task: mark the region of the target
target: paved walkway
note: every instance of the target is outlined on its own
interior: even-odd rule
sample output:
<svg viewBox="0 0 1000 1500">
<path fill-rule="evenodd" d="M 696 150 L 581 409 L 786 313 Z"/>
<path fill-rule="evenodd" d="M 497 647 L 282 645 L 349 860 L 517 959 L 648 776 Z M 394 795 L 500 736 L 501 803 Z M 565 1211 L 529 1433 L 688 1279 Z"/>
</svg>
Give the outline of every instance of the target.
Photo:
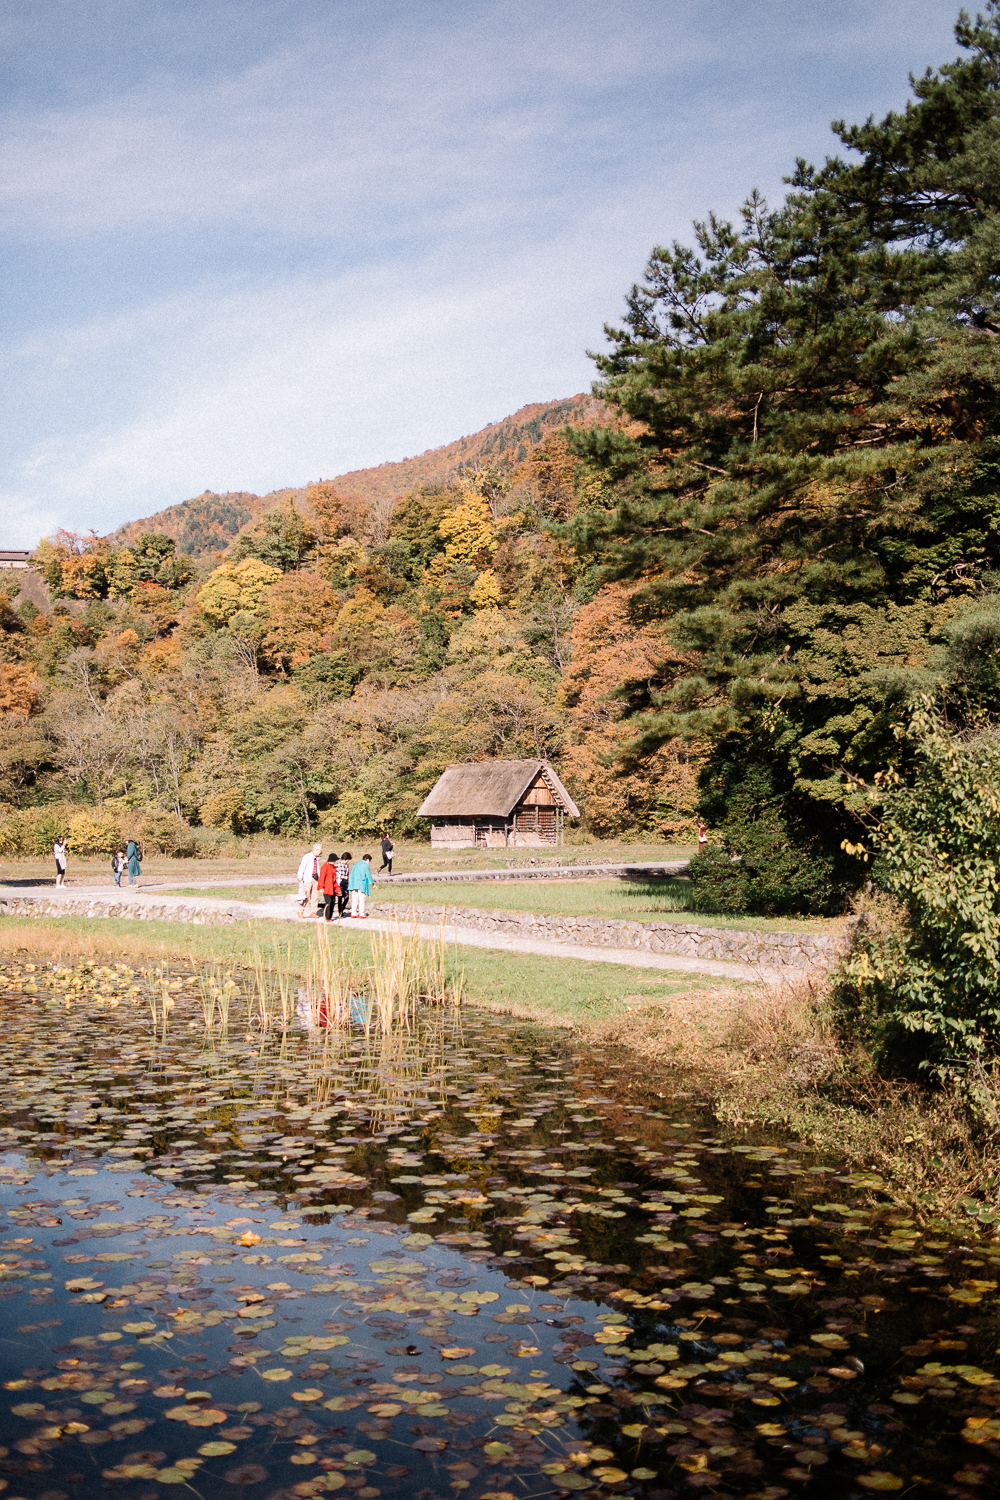
<svg viewBox="0 0 1000 1500">
<path fill-rule="evenodd" d="M 797 972 L 683 955 L 656 954 L 634 949 L 618 949 L 502 935 L 461 927 L 416 922 L 395 918 L 367 918 L 356 927 L 350 918 L 343 923 L 344 931 L 400 932 L 455 945 L 573 960 L 753 982 L 777 982 Z M 191 912 L 220 913 L 238 920 L 261 920 L 299 922 L 295 891 L 283 899 L 256 903 L 192 896 L 180 897 L 161 893 L 160 889 L 119 890 L 102 884 L 98 886 L 72 886 L 63 889 L 0 885 L 0 903 L 28 901 L 73 910 L 91 903 L 122 905 L 134 903 L 143 909 L 147 920 L 191 920 Z M 331 924 L 329 931 L 340 930 L 340 924 Z M 94 918 L 107 914 L 94 912 Z"/>
</svg>

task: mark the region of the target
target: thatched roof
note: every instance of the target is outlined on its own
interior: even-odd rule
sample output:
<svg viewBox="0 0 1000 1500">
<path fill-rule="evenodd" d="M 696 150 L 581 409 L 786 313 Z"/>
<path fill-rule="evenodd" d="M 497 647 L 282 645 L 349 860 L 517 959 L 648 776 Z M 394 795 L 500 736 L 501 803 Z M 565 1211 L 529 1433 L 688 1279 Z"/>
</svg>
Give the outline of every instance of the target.
<svg viewBox="0 0 1000 1500">
<path fill-rule="evenodd" d="M 445 818 L 450 816 L 508 818 L 543 770 L 557 801 L 570 817 L 580 817 L 579 810 L 548 762 L 541 760 L 496 760 L 449 766 L 418 810 L 418 817 Z"/>
</svg>

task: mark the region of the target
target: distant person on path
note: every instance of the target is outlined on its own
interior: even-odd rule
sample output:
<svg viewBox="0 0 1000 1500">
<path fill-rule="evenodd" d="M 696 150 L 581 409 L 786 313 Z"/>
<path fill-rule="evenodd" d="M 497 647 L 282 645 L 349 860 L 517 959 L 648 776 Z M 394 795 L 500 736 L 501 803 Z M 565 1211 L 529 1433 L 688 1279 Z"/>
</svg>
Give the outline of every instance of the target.
<svg viewBox="0 0 1000 1500">
<path fill-rule="evenodd" d="M 706 852 L 708 844 L 708 831 L 707 826 L 704 822 L 700 822 L 698 826 L 698 852 L 700 856 Z"/>
<path fill-rule="evenodd" d="M 312 915 L 312 909 L 317 890 L 321 863 L 322 845 L 317 843 L 302 856 L 297 872 L 297 877 L 299 888 L 299 916 L 303 918 Z"/>
<path fill-rule="evenodd" d="M 375 883 L 371 868 L 372 855 L 366 855 L 352 865 L 349 878 L 350 904 L 350 917 L 364 919 L 366 915 L 366 899 L 371 893 Z"/>
<path fill-rule="evenodd" d="M 120 888 L 121 882 L 121 876 L 126 866 L 126 859 L 124 851 L 119 848 L 113 853 L 111 865 L 113 877 L 116 885 Z"/>
<path fill-rule="evenodd" d="M 341 891 L 337 875 L 338 866 L 335 855 L 332 851 L 321 868 L 318 883 L 318 889 L 321 899 L 322 914 L 326 922 L 332 921 L 337 910 L 337 904 Z"/>
<path fill-rule="evenodd" d="M 128 842 L 126 853 L 129 887 L 135 887 L 141 874 L 140 850 L 134 838 Z"/>
<path fill-rule="evenodd" d="M 53 846 L 53 852 L 56 870 L 56 888 L 64 887 L 67 865 L 67 841 L 65 836 L 60 835 L 56 840 Z"/>
<path fill-rule="evenodd" d="M 339 886 L 338 915 L 343 918 L 349 899 L 349 880 L 352 857 L 351 851 L 344 851 L 336 863 L 337 881 Z"/>
<path fill-rule="evenodd" d="M 390 877 L 392 876 L 392 866 L 394 850 L 394 844 L 387 831 L 383 836 L 381 842 L 382 863 L 378 873 L 381 874 L 383 870 L 387 869 Z"/>
</svg>

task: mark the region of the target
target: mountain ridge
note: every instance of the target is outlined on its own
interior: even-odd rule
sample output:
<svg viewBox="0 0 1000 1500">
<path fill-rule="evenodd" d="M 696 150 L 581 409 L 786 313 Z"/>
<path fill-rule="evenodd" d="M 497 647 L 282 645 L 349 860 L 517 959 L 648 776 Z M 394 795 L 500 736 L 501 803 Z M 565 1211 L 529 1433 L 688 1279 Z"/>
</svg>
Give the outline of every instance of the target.
<svg viewBox="0 0 1000 1500">
<path fill-rule="evenodd" d="M 584 392 L 568 397 L 531 403 L 478 431 L 410 457 L 344 473 L 322 481 L 335 487 L 345 500 L 370 505 L 379 500 L 392 500 L 423 484 L 445 484 L 467 469 L 488 465 L 509 470 L 525 460 L 532 449 L 566 425 L 577 426 L 609 420 L 608 408 L 598 399 Z M 142 518 L 122 524 L 107 537 L 116 546 L 135 540 L 143 532 L 161 532 L 174 537 L 178 551 L 196 556 L 224 551 L 241 532 L 274 506 L 303 495 L 308 485 L 284 487 L 261 496 L 246 491 L 224 492 L 207 491 Z"/>
</svg>

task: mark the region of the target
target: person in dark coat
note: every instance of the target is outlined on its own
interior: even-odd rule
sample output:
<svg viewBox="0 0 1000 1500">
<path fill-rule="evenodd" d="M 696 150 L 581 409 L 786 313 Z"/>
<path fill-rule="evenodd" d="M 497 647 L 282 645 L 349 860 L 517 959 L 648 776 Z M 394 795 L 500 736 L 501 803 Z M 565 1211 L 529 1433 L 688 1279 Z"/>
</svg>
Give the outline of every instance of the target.
<svg viewBox="0 0 1000 1500">
<path fill-rule="evenodd" d="M 390 877 L 392 874 L 392 865 L 394 850 L 394 844 L 387 831 L 383 836 L 381 842 L 382 863 L 378 873 L 382 873 L 382 871 L 387 869 Z"/>
<path fill-rule="evenodd" d="M 338 900 L 338 914 L 342 919 L 349 899 L 348 885 L 351 863 L 353 857 L 350 851 L 344 851 L 336 863 L 336 874 L 340 892 Z"/>
<path fill-rule="evenodd" d="M 129 885 L 133 887 L 137 885 L 138 879 L 141 875 L 140 854 L 137 842 L 133 839 L 128 842 L 126 850 L 126 856 L 128 871 Z"/>
</svg>

